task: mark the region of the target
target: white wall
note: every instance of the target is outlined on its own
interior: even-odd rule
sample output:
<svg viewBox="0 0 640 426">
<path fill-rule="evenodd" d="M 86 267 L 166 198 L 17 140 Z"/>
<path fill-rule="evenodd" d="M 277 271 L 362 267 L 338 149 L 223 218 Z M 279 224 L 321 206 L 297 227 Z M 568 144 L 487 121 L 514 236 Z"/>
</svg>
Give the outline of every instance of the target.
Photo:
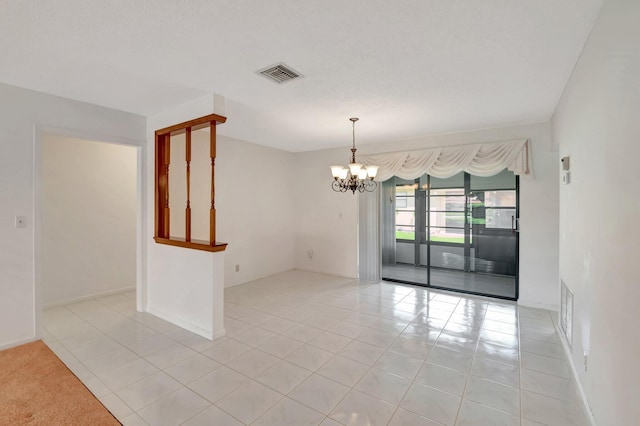
<svg viewBox="0 0 640 426">
<path fill-rule="evenodd" d="M 357 197 L 350 193 L 336 193 L 331 188 L 331 180 L 330 165 L 348 163 L 350 154 L 347 147 L 343 149 L 322 150 L 295 154 L 294 176 L 295 180 L 292 184 L 292 191 L 294 196 L 295 214 L 295 268 L 348 277 L 356 277 L 358 272 L 357 215 Z"/>
<path fill-rule="evenodd" d="M 215 339 L 224 335 L 224 289 L 223 284 L 224 252 L 216 253 L 166 245 L 156 244 L 153 248 L 149 261 L 151 267 L 148 273 L 148 287 L 146 311 L 152 314 L 209 339 Z"/>
<path fill-rule="evenodd" d="M 555 309 L 558 305 L 558 191 L 557 154 L 551 142 L 549 123 L 543 123 L 433 136 L 373 145 L 360 145 L 358 154 L 380 153 L 442 146 L 499 141 L 525 137 L 530 139 L 531 143 L 534 176 L 522 176 L 520 182 L 521 229 L 520 240 L 520 304 Z M 301 153 L 295 154 L 295 174 L 298 180 L 295 196 L 296 211 L 295 264 L 297 268 L 352 277 L 357 277 L 357 198 L 350 193 L 335 193 L 330 189 L 331 177 L 329 166 L 333 164 L 346 164 L 349 160 L 349 148 L 346 143 L 344 148 Z M 308 250 L 313 250 L 314 256 L 309 260 Z"/>
<path fill-rule="evenodd" d="M 222 136 L 218 138 L 216 166 L 216 197 L 218 233 L 219 239 L 229 244 L 225 253 L 225 287 L 232 286 L 285 271 L 294 268 L 294 246 L 295 218 L 298 212 L 298 206 L 294 204 L 292 180 L 294 154 Z M 235 272 L 235 264 L 240 266 L 239 272 Z"/>
<path fill-rule="evenodd" d="M 21 343 L 35 338 L 37 332 L 36 321 L 40 314 L 40 301 L 35 298 L 41 293 L 34 275 L 34 259 L 35 255 L 34 236 L 35 190 L 34 169 L 35 140 L 38 128 L 47 127 L 63 129 L 89 137 L 103 140 L 136 142 L 144 140 L 145 120 L 139 116 L 6 85 L 0 83 L 0 308 L 0 348 Z M 24 215 L 27 219 L 27 227 L 19 229 L 14 228 L 14 215 Z"/>
<path fill-rule="evenodd" d="M 293 193 L 290 189 L 294 154 L 223 136 L 217 136 L 216 181 L 217 240 L 228 243 L 225 253 L 225 288 L 293 269 L 294 265 L 294 215 Z M 210 185 L 209 132 L 203 129 L 192 133 L 191 189 L 192 229 L 192 239 L 209 240 L 209 207 L 211 194 Z M 170 184 L 171 236 L 184 237 L 186 190 L 186 176 L 184 135 L 172 137 Z"/>
<path fill-rule="evenodd" d="M 560 277 L 574 293 L 573 360 L 598 425 L 627 425 L 638 424 L 640 413 L 638 398 L 640 394 L 640 334 L 639 330 L 640 272 L 636 264 L 638 255 L 640 204 L 638 194 L 640 146 L 638 142 L 640 101 L 640 2 L 633 0 L 607 0 L 562 97 L 552 121 L 554 142 L 559 144 L 559 156 L 570 156 L 571 184 L 560 186 Z M 588 371 L 583 370 L 583 351 L 589 352 Z"/>
<path fill-rule="evenodd" d="M 41 242 L 42 254 L 41 273 L 44 305 L 53 304 L 116 291 L 135 288 L 136 278 L 137 161 L 137 148 L 130 146 L 96 142 L 44 133 L 41 148 Z"/>
<path fill-rule="evenodd" d="M 147 200 L 147 232 L 149 236 L 146 240 L 147 254 L 147 282 L 144 307 L 146 311 L 186 329 L 210 339 L 224 335 L 223 313 L 224 305 L 223 295 L 224 283 L 224 252 L 210 252 L 158 244 L 154 241 L 155 149 L 155 131 L 170 126 L 217 112 L 215 108 L 215 95 L 211 94 L 154 115 L 147 118 L 147 143 L 148 147 L 146 196 Z M 181 169 L 175 164 L 169 168 L 170 180 L 173 175 L 173 169 Z M 174 229 L 170 235 L 175 236 L 177 231 L 184 236 L 184 231 Z M 178 214 L 179 209 L 174 208 L 173 213 Z"/>
</svg>

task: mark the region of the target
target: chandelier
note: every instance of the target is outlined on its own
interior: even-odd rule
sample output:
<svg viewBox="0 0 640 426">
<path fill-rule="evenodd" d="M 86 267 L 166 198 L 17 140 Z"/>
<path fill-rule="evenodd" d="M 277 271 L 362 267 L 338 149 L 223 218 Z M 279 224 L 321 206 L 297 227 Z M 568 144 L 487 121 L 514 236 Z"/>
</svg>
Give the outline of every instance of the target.
<svg viewBox="0 0 640 426">
<path fill-rule="evenodd" d="M 355 131 L 355 123 L 359 118 L 349 118 L 352 123 L 353 135 L 353 144 L 351 150 L 352 153 L 351 160 L 347 167 L 339 166 L 330 166 L 334 180 L 332 182 L 332 189 L 337 192 L 345 192 L 350 189 L 355 195 L 356 190 L 362 193 L 366 191 L 371 192 L 376 189 L 377 183 L 373 180 L 375 177 L 379 168 L 378 166 L 363 166 L 363 164 L 356 162 Z"/>
</svg>

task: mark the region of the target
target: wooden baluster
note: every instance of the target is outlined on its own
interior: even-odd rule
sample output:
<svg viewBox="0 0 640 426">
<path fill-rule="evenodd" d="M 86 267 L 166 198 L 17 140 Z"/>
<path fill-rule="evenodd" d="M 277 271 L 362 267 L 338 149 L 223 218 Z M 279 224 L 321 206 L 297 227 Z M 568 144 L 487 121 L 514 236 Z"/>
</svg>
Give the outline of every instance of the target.
<svg viewBox="0 0 640 426">
<path fill-rule="evenodd" d="M 186 157 L 186 192 L 187 198 L 186 202 L 185 219 L 185 241 L 191 241 L 191 217 L 190 194 L 190 173 L 191 151 L 191 138 L 192 130 L 190 127 L 186 129 L 186 144 L 185 142 L 186 151 L 185 155 Z"/>
<path fill-rule="evenodd" d="M 161 152 L 162 154 L 164 147 L 163 142 L 164 136 L 156 133 L 155 142 L 155 211 L 155 230 L 154 235 L 158 237 L 164 237 L 162 219 L 163 218 L 162 211 L 159 207 L 164 205 L 164 185 L 166 185 L 166 179 L 163 175 L 164 171 L 164 167 L 160 167 L 164 162 Z"/>
<path fill-rule="evenodd" d="M 166 238 L 170 238 L 170 209 L 169 205 L 170 201 L 169 190 L 169 179 L 170 157 L 170 135 L 166 135 L 165 140 L 164 159 L 166 184 L 165 187 L 165 203 L 163 212 L 164 214 L 163 222 L 164 224 L 164 234 Z"/>
<path fill-rule="evenodd" d="M 155 232 L 156 235 L 163 238 L 169 238 L 169 220 L 170 216 L 169 203 L 169 175 L 170 134 L 157 134 L 155 147 L 156 149 L 156 191 L 155 195 L 157 202 L 158 209 L 156 209 Z"/>
<path fill-rule="evenodd" d="M 210 219 L 210 244 L 214 247 L 216 240 L 216 230 L 215 232 L 216 224 L 215 197 L 214 169 L 215 165 L 216 149 L 216 122 L 212 121 L 210 124 L 210 146 L 211 168 L 211 196 Z"/>
</svg>

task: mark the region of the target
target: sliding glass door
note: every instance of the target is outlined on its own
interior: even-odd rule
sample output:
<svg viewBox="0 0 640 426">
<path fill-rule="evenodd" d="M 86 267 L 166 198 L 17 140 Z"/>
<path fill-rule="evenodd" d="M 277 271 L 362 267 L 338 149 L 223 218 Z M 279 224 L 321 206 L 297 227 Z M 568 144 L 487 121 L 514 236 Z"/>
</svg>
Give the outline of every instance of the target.
<svg viewBox="0 0 640 426">
<path fill-rule="evenodd" d="M 382 277 L 385 279 L 516 300 L 518 296 L 517 291 L 518 234 L 516 229 L 518 212 L 518 178 L 506 170 L 497 175 L 489 177 L 479 177 L 463 173 L 444 179 L 437 178 L 426 175 L 414 180 L 395 178 L 383 183 L 383 193 L 381 210 L 382 226 Z"/>
</svg>

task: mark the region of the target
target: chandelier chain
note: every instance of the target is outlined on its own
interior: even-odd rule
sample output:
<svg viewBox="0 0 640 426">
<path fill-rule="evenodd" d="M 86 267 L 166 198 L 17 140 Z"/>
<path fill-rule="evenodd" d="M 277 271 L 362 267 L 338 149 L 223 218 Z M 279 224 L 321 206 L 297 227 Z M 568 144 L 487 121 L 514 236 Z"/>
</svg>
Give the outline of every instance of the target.
<svg viewBox="0 0 640 426">
<path fill-rule="evenodd" d="M 355 149 L 355 120 L 352 120 L 352 148 Z"/>
</svg>

